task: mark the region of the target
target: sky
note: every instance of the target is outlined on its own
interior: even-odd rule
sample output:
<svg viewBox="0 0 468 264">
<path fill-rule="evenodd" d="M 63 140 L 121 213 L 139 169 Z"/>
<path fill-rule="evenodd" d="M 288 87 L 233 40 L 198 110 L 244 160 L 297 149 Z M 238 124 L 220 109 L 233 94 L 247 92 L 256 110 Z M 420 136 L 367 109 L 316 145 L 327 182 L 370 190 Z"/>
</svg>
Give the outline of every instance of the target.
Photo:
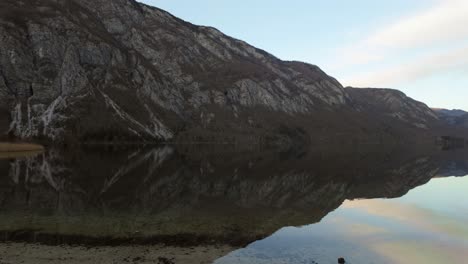
<svg viewBox="0 0 468 264">
<path fill-rule="evenodd" d="M 239 0 L 235 1 L 205 0 L 192 1 L 182 0 L 139 0 L 145 3 L 165 10 L 180 18 L 197 25 L 212 26 L 233 37 L 243 40 L 284 60 L 296 60 L 318 65 L 330 75 L 335 77 L 345 86 L 390 88 L 399 89 L 408 95 L 433 107 L 468 110 L 468 0 L 394 0 L 390 1 L 358 0 L 349 1 L 343 0 Z"/>
</svg>

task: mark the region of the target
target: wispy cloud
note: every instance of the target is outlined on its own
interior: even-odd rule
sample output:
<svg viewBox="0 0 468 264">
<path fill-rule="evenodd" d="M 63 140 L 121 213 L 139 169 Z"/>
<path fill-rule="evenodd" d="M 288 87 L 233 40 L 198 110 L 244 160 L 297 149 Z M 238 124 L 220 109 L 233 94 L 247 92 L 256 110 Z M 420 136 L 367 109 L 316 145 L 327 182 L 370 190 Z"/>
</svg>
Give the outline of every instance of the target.
<svg viewBox="0 0 468 264">
<path fill-rule="evenodd" d="M 431 8 L 401 19 L 376 32 L 363 41 L 362 45 L 375 48 L 392 48 L 396 49 L 407 48 L 417 48 L 423 45 L 433 44 L 437 43 L 457 40 L 462 36 L 468 36 L 468 17 L 467 13 L 468 9 L 468 1 L 464 0 L 444 0 Z"/>
<path fill-rule="evenodd" d="M 337 52 L 335 67 L 345 71 L 353 72 L 343 82 L 348 85 L 379 86 L 415 80 L 436 74 L 466 68 L 468 64 L 468 46 L 460 47 L 463 42 L 468 43 L 468 0 L 445 0 L 436 2 L 434 6 L 401 18 L 381 27 L 360 40 L 345 47 Z M 361 75 L 355 71 L 357 65 L 367 70 Z"/>
<path fill-rule="evenodd" d="M 468 46 L 460 49 L 452 50 L 444 53 L 425 56 L 408 62 L 403 62 L 395 66 L 374 71 L 370 70 L 363 74 L 356 75 L 342 81 L 345 83 L 354 86 L 368 86 L 397 85 L 401 83 L 406 83 L 419 80 L 420 79 L 447 72 L 467 71 L 468 67 Z"/>
</svg>

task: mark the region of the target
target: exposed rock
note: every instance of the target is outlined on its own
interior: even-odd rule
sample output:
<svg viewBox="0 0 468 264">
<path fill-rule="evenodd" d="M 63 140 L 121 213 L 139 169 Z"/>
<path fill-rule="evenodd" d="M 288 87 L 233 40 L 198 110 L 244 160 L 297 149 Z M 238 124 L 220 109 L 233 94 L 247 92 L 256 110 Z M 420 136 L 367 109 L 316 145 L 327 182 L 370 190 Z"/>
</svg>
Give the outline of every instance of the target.
<svg viewBox="0 0 468 264">
<path fill-rule="evenodd" d="M 227 36 L 213 28 L 193 25 L 177 18 L 162 10 L 130 0 L 39 0 L 29 1 L 4 0 L 0 4 L 0 132 L 22 138 L 42 138 L 56 142 L 67 141 L 192 141 L 241 142 L 268 144 L 272 141 L 287 144 L 298 139 L 277 131 L 303 131 L 309 137 L 299 144 L 315 141 L 345 141 L 366 139 L 372 142 L 397 141 L 408 136 L 396 126 L 382 125 L 394 119 L 387 119 L 380 123 L 369 122 L 367 106 L 361 104 L 368 101 L 345 90 L 338 81 L 326 74 L 316 66 L 300 62 L 283 61 L 242 41 Z M 386 115 L 411 123 L 411 129 L 427 129 L 433 116 L 424 106 L 395 94 L 375 101 L 379 105 L 382 99 L 392 107 Z"/>
<path fill-rule="evenodd" d="M 68 133 L 83 137 L 117 133 L 121 136 L 167 140 L 173 138 L 179 123 L 192 123 L 191 117 L 210 105 L 217 105 L 230 113 L 234 122 L 240 111 L 252 111 L 255 106 L 291 114 L 310 112 L 317 103 L 331 107 L 345 103 L 346 96 L 340 84 L 313 65 L 291 62 L 284 62 L 239 40 L 233 39 L 212 28 L 195 26 L 178 19 L 161 10 L 129 0 L 107 1 L 62 1 L 42 0 L 30 2 L 6 0 L 1 3 L 2 14 L 0 18 L 1 38 L 0 64 L 2 68 L 0 83 L 0 98 L 2 102 L 8 101 L 12 117 L 8 129 L 19 137 L 46 137 L 53 140 L 64 139 Z"/>
</svg>

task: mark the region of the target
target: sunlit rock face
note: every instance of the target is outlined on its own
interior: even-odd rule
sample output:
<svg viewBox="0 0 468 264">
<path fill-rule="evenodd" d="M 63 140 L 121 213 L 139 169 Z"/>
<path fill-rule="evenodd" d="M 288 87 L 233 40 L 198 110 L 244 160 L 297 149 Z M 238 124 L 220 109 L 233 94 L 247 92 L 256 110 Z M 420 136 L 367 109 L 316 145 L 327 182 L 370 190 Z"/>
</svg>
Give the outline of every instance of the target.
<svg viewBox="0 0 468 264">
<path fill-rule="evenodd" d="M 315 108 L 331 109 L 346 103 L 347 96 L 340 84 L 315 66 L 296 62 L 284 62 L 241 41 L 231 38 L 212 28 L 195 26 L 174 17 L 164 11 L 129 0 L 107 1 L 59 1 L 43 0 L 31 2 L 6 0 L 1 3 L 2 14 L 0 18 L 0 66 L 0 99 L 2 107 L 10 111 L 9 126 L 3 125 L 2 130 L 8 130 L 20 137 L 44 137 L 56 140 L 66 138 L 67 134 L 96 137 L 106 133 L 125 138 L 171 139 L 184 123 L 202 124 L 217 121 L 216 111 L 222 110 L 233 122 L 248 123 L 247 117 L 241 115 L 253 110 L 257 107 L 289 114 L 309 113 Z M 204 116 L 211 116 L 208 121 Z"/>
<path fill-rule="evenodd" d="M 300 137 L 301 145 L 309 141 L 304 138 L 320 141 L 354 137 L 379 140 L 395 135 L 382 125 L 370 122 L 357 99 L 353 100 L 340 83 L 316 66 L 300 62 L 283 61 L 242 41 L 227 36 L 213 28 L 192 25 L 159 9 L 128 0 L 104 1 L 77 0 L 57 1 L 51 0 L 21 1 L 5 0 L 0 3 L 0 133 L 23 138 L 44 138 L 55 142 L 68 141 L 234 141 L 263 143 L 273 140 L 290 143 Z M 404 107 L 404 111 L 416 110 L 410 117 L 416 119 L 422 116 L 422 120 L 410 120 L 415 129 L 427 128 L 428 119 L 422 105 L 412 104 Z M 409 116 L 401 115 L 396 111 L 397 118 L 406 120 Z"/>
</svg>

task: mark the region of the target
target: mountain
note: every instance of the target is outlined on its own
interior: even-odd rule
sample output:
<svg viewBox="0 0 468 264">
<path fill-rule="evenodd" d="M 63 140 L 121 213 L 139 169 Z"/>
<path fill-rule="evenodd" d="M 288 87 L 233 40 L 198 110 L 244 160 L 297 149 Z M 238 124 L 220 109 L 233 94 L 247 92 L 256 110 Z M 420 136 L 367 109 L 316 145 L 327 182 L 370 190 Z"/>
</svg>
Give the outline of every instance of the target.
<svg viewBox="0 0 468 264">
<path fill-rule="evenodd" d="M 454 126 L 468 128 L 468 112 L 462 111 L 464 110 L 458 110 L 456 109 L 452 110 L 437 108 L 433 108 L 433 111 L 437 114 L 440 119 L 449 125 Z"/>
<path fill-rule="evenodd" d="M 339 82 L 314 65 L 292 61 L 283 61 L 242 41 L 227 36 L 213 28 L 194 25 L 177 18 L 162 10 L 130 0 L 40 0 L 30 1 L 4 0 L 0 3 L 0 122 L 0 131 L 12 138 L 39 139 L 56 142 L 120 142 L 124 141 L 237 142 L 265 144 L 300 145 L 315 143 L 335 143 L 367 141 L 379 143 L 430 139 L 431 111 L 420 104 L 394 92 L 388 98 L 378 92 L 370 94 L 343 88 Z M 388 103 L 390 112 L 379 107 L 381 99 Z M 383 111 L 382 115 L 375 115 L 374 110 Z M 377 96 L 379 101 L 369 102 Z"/>
<path fill-rule="evenodd" d="M 358 109 L 365 112 L 393 118 L 410 124 L 416 127 L 427 129 L 429 125 L 438 121 L 438 116 L 425 104 L 415 100 L 407 96 L 402 92 L 394 89 L 368 88 L 361 88 L 345 87 L 348 93 L 356 104 Z"/>
<path fill-rule="evenodd" d="M 432 108 L 432 110 L 438 114 L 440 116 L 458 117 L 460 117 L 464 115 L 468 114 L 468 112 L 458 109 L 448 110 L 450 109 L 436 108 Z"/>
</svg>

